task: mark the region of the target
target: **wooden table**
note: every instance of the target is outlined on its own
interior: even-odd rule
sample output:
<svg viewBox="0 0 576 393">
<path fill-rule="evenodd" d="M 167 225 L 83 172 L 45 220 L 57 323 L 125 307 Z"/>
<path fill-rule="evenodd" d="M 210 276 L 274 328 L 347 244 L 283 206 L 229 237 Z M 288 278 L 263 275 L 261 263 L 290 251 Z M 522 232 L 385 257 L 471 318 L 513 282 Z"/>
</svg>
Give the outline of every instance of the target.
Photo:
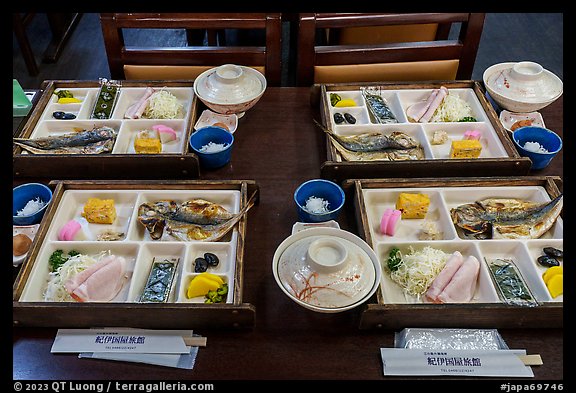
<svg viewBox="0 0 576 393">
<path fill-rule="evenodd" d="M 254 179 L 260 186 L 260 204 L 248 213 L 248 227 L 244 260 L 244 301 L 253 304 L 257 310 L 254 329 L 244 330 L 225 329 L 195 331 L 207 338 L 207 347 L 200 348 L 193 371 L 114 361 L 78 359 L 76 354 L 53 355 L 50 351 L 57 329 L 41 328 L 13 328 L 13 379 L 68 380 L 84 379 L 103 380 L 187 380 L 204 381 L 227 380 L 379 380 L 396 381 L 401 378 L 384 377 L 379 348 L 394 346 L 394 330 L 367 331 L 357 329 L 362 307 L 344 313 L 330 314 L 315 313 L 299 306 L 282 293 L 274 280 L 271 268 L 273 255 L 277 247 L 289 234 L 298 217 L 293 201 L 293 192 L 301 182 L 320 176 L 320 167 L 326 156 L 324 135 L 313 124 L 312 117 L 318 118 L 318 108 L 310 107 L 309 88 L 268 88 L 258 104 L 240 119 L 231 164 L 220 169 L 202 173 L 201 179 Z M 532 367 L 536 379 L 561 381 L 563 377 L 563 329 L 498 329 L 509 347 L 526 349 L 528 354 L 540 354 L 545 365 Z M 562 135 L 563 98 L 541 111 L 547 127 Z M 549 167 L 533 174 L 563 176 L 562 150 Z M 341 228 L 357 233 L 351 208 L 338 219 Z M 409 378 L 417 381 L 425 378 Z M 495 381 L 493 387 L 500 390 Z"/>
</svg>

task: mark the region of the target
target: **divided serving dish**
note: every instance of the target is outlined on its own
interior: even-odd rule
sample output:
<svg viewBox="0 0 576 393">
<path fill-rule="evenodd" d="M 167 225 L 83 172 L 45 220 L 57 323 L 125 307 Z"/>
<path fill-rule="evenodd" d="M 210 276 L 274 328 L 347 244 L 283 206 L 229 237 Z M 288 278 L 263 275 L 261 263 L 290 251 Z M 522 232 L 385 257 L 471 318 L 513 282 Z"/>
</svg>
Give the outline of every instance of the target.
<svg viewBox="0 0 576 393">
<path fill-rule="evenodd" d="M 377 302 L 367 304 L 362 312 L 360 328 L 400 328 L 408 326 L 421 327 L 478 327 L 503 328 L 518 327 L 522 328 L 563 327 L 563 295 L 552 298 L 541 276 L 547 269 L 536 262 L 545 246 L 563 250 L 563 223 L 561 214 L 550 229 L 538 239 L 504 239 L 500 238 L 484 239 L 466 238 L 460 229 L 454 225 L 450 216 L 450 210 L 458 206 L 488 198 L 514 198 L 540 203 L 550 201 L 560 194 L 558 177 L 527 176 L 521 177 L 448 178 L 428 179 L 424 178 L 404 179 L 389 178 L 373 179 L 351 179 L 344 182 L 344 188 L 352 195 L 359 233 L 375 251 L 382 265 L 382 281 L 377 294 Z M 470 302 L 436 304 L 405 294 L 404 290 L 390 278 L 386 263 L 391 249 L 396 246 L 404 255 L 412 248 L 418 251 L 427 246 L 441 250 L 448 254 L 459 251 L 464 255 L 474 255 L 481 264 L 475 292 Z M 507 303 L 500 299 L 484 259 L 510 258 L 514 261 L 538 305 L 531 307 Z M 388 208 L 394 208 L 400 192 L 428 194 L 430 203 L 425 219 L 402 219 L 393 237 L 382 234 L 379 228 L 381 215 Z M 421 240 L 419 235 L 425 221 L 433 221 L 441 234 L 439 240 Z"/>
<path fill-rule="evenodd" d="M 400 131 L 410 136 L 420 143 L 424 153 L 424 158 L 415 160 L 377 161 L 346 161 L 336 148 L 329 135 L 326 135 L 327 159 L 321 166 L 322 178 L 341 180 L 358 178 L 399 177 L 441 177 L 464 176 L 471 174 L 478 176 L 515 176 L 528 174 L 531 164 L 530 160 L 519 155 L 492 107 L 486 98 L 480 83 L 476 81 L 440 81 L 438 82 L 385 82 L 358 84 L 325 84 L 319 85 L 321 121 L 324 127 L 341 136 L 352 136 L 364 133 L 383 133 L 388 136 L 394 131 Z M 439 89 L 442 85 L 469 105 L 476 121 L 419 123 L 410 121 L 406 113 L 408 107 L 416 103 L 425 101 L 434 89 Z M 482 148 L 479 158 L 449 158 L 451 141 L 463 139 L 464 132 L 473 130 L 478 131 L 482 134 L 480 140 Z M 370 112 L 362 92 L 364 89 L 381 96 L 399 122 L 391 124 L 379 124 Z M 349 107 L 336 107 L 331 104 L 330 97 L 332 93 L 338 94 L 342 99 L 353 99 L 357 105 Z M 356 118 L 356 122 L 352 124 L 347 121 L 337 124 L 334 119 L 335 112 L 342 114 L 347 112 Z M 435 131 L 445 131 L 448 138 L 447 142 L 437 145 L 431 143 Z"/>
<path fill-rule="evenodd" d="M 232 213 L 238 213 L 252 195 L 258 196 L 258 188 L 254 181 L 237 180 L 225 181 L 105 181 L 80 181 L 66 180 L 49 183 L 55 187 L 53 200 L 43 219 L 30 251 L 15 281 L 13 291 L 13 324 L 20 326 L 81 327 L 124 326 L 147 328 L 248 327 L 254 324 L 254 307 L 242 301 L 244 244 L 248 211 L 226 235 L 217 241 L 182 241 L 166 236 L 154 241 L 138 217 L 138 207 L 143 203 L 161 200 L 172 200 L 179 203 L 192 199 L 203 199 L 220 205 Z M 105 250 L 127 261 L 127 279 L 119 293 L 109 302 L 45 301 L 44 293 L 49 279 L 49 257 L 57 249 L 67 252 L 74 250 L 86 255 L 95 255 Z M 220 262 L 206 272 L 219 276 L 228 286 L 228 294 L 222 303 L 205 304 L 203 297 L 188 298 L 186 293 L 190 280 L 199 274 L 194 271 L 194 260 L 207 252 L 215 254 Z M 83 223 L 84 238 L 80 240 L 59 240 L 58 233 L 65 223 L 72 219 L 81 220 L 82 209 L 89 198 L 114 199 L 117 216 L 112 224 Z M 177 258 L 176 270 L 167 301 L 163 303 L 148 303 L 139 301 L 155 258 L 168 259 Z M 125 234 L 118 241 L 98 241 L 95 236 L 103 230 L 113 230 Z"/>
<path fill-rule="evenodd" d="M 17 177 L 72 179 L 81 174 L 83 178 L 104 179 L 198 178 L 200 173 L 198 157 L 189 149 L 188 141 L 197 117 L 197 99 L 193 91 L 193 84 L 188 81 L 121 81 L 121 86 L 116 94 L 115 103 L 108 119 L 92 118 L 93 109 L 99 97 L 100 85 L 99 81 L 70 81 L 51 80 L 43 82 L 41 96 L 23 127 L 15 137 L 28 139 L 55 136 L 72 133 L 77 129 L 89 130 L 95 127 L 109 127 L 118 132 L 112 151 L 108 153 L 92 154 L 33 154 L 15 144 L 13 150 L 13 175 Z M 174 118 L 168 119 L 139 118 L 135 119 L 124 118 L 127 109 L 143 95 L 147 87 L 151 87 L 158 91 L 162 89 L 174 95 L 182 106 L 182 113 Z M 161 124 L 168 126 L 176 132 L 177 139 L 163 144 L 161 153 L 149 154 L 137 154 L 134 149 L 134 140 L 137 132 Z M 68 90 L 82 102 L 62 104 L 58 103 L 58 98 L 54 93 L 63 90 Z M 58 111 L 74 114 L 76 119 L 57 119 L 51 114 Z"/>
</svg>

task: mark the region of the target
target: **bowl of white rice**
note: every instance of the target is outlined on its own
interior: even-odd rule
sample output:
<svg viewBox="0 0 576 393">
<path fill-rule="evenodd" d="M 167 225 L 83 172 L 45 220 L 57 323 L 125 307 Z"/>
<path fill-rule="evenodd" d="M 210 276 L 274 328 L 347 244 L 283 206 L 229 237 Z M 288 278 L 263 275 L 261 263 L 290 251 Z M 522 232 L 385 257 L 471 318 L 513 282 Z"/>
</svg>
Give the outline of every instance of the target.
<svg viewBox="0 0 576 393">
<path fill-rule="evenodd" d="M 52 198 L 52 191 L 46 185 L 39 183 L 26 183 L 13 188 L 13 225 L 19 225 L 19 226 L 36 224 L 41 222 L 43 216 L 46 209 Z"/>
<path fill-rule="evenodd" d="M 213 169 L 222 167 L 230 162 L 234 138 L 232 134 L 223 128 L 215 126 L 208 126 L 199 129 L 190 135 L 189 144 L 190 146 L 199 159 L 200 166 L 205 169 Z"/>
<path fill-rule="evenodd" d="M 512 134 L 514 143 L 520 155 L 524 157 L 528 157 L 532 162 L 532 170 L 538 170 L 547 167 L 552 160 L 562 148 L 562 139 L 554 132 L 546 128 L 534 126 L 527 126 L 516 129 Z"/>
<path fill-rule="evenodd" d="M 323 222 L 332 220 L 336 220 L 345 202 L 345 195 L 343 189 L 337 184 L 331 181 L 323 179 L 311 179 L 301 184 L 296 190 L 294 194 L 294 199 L 297 206 L 299 220 L 302 222 Z"/>
</svg>

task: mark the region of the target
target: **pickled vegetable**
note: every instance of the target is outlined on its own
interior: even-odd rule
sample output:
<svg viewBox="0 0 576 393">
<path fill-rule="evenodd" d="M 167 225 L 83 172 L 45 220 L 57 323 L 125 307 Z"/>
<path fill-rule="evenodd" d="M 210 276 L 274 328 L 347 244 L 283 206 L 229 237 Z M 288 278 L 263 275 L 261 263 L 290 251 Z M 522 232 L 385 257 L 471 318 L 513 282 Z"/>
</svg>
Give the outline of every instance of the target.
<svg viewBox="0 0 576 393">
<path fill-rule="evenodd" d="M 330 101 L 332 106 L 335 106 L 337 102 L 338 102 L 343 99 L 338 94 L 334 93 L 330 93 Z"/>
<path fill-rule="evenodd" d="M 350 107 L 357 106 L 357 102 L 352 99 L 343 99 L 339 101 L 333 106 L 338 107 Z"/>
</svg>

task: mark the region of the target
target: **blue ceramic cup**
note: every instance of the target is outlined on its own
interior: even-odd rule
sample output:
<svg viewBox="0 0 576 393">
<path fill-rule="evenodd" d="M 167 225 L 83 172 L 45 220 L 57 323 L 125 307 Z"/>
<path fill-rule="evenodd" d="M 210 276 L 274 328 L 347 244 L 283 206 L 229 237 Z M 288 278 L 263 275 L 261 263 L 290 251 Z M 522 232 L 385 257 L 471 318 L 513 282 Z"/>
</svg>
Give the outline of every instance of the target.
<svg viewBox="0 0 576 393">
<path fill-rule="evenodd" d="M 532 162 L 532 169 L 537 170 L 545 168 L 562 148 L 562 140 L 557 134 L 550 130 L 542 127 L 532 126 L 528 126 L 519 128 L 513 132 L 513 140 L 520 155 L 529 158 Z M 532 151 L 528 148 L 530 144 L 526 145 L 527 142 L 534 142 L 538 144 L 548 152 L 536 152 Z"/>
<path fill-rule="evenodd" d="M 208 126 L 199 129 L 190 136 L 189 145 L 199 158 L 200 164 L 203 168 L 210 169 L 218 168 L 227 164 L 230 160 L 234 138 L 232 134 L 223 128 L 220 127 Z M 224 149 L 217 151 L 204 151 L 202 150 L 214 145 L 224 145 Z"/>
<path fill-rule="evenodd" d="M 13 188 L 13 225 L 19 225 L 19 226 L 36 224 L 40 222 L 48 205 L 52 198 L 52 191 L 46 185 L 39 183 L 26 183 Z M 18 211 L 20 211 L 32 200 L 36 200 L 37 198 L 45 204 L 41 209 L 30 215 L 17 215 Z"/>
<path fill-rule="evenodd" d="M 312 179 L 301 184 L 296 190 L 294 194 L 294 199 L 296 203 L 298 212 L 299 220 L 302 222 L 312 223 L 317 222 L 323 222 L 331 220 L 336 220 L 345 202 L 345 195 L 343 189 L 334 182 L 323 179 Z M 311 197 L 321 198 L 328 203 L 326 213 L 316 213 L 310 212 L 305 209 L 308 199 Z"/>
</svg>

